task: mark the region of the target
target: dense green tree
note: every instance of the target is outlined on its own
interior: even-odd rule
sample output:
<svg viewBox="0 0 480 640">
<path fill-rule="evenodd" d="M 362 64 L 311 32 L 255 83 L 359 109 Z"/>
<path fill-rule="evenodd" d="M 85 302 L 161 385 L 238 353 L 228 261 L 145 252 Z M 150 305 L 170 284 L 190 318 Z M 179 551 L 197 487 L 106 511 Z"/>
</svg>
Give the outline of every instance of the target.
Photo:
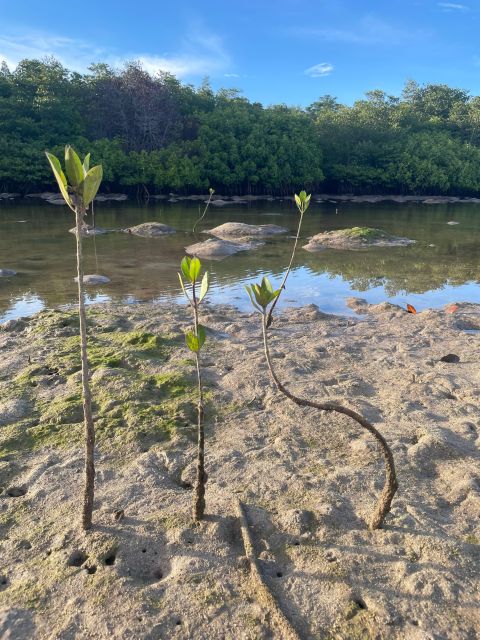
<svg viewBox="0 0 480 640">
<path fill-rule="evenodd" d="M 14 70 L 0 64 L 0 190 L 30 191 L 49 187 L 49 175 L 42 156 L 45 148 L 58 153 L 66 142 L 74 145 L 82 153 L 92 150 L 92 159 L 104 166 L 104 188 L 148 192 L 205 192 L 211 185 L 219 193 L 287 193 L 298 187 L 331 192 L 382 193 L 478 194 L 480 190 L 480 97 L 472 96 L 466 91 L 441 84 L 420 85 L 410 80 L 398 98 L 376 88 L 348 107 L 329 94 L 321 97 L 305 109 L 280 105 L 266 107 L 245 98 L 236 88 L 213 91 L 207 78 L 198 88 L 181 83 L 169 73 L 148 74 L 138 62 L 131 62 L 118 71 L 103 63 L 92 65 L 86 74 L 72 73 L 55 59 L 21 61 Z"/>
</svg>

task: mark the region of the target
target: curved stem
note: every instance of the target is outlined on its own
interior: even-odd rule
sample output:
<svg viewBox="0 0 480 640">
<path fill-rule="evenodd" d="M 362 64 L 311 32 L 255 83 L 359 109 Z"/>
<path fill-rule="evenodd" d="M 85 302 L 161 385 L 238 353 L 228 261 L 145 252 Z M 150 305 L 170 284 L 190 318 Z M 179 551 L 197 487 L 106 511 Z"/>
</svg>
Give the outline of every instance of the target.
<svg viewBox="0 0 480 640">
<path fill-rule="evenodd" d="M 202 221 L 205 216 L 210 204 L 213 194 L 214 193 L 210 193 L 204 210 L 202 215 L 200 217 L 195 223 L 192 232 L 195 233 L 195 230 L 198 224 Z"/>
<path fill-rule="evenodd" d="M 83 403 L 85 435 L 85 481 L 82 525 L 85 530 L 91 529 L 94 497 L 94 480 L 95 476 L 94 457 L 95 434 L 91 402 L 91 393 L 89 379 L 90 375 L 88 362 L 85 307 L 83 275 L 82 228 L 85 211 L 77 206 L 75 210 L 76 222 L 77 266 L 79 315 L 81 354 Z"/>
<path fill-rule="evenodd" d="M 195 355 L 197 373 L 198 393 L 197 416 L 197 457 L 196 480 L 194 494 L 193 515 L 194 521 L 198 521 L 203 518 L 205 510 L 205 481 L 206 481 L 204 461 L 205 435 L 203 421 L 204 414 L 203 393 L 203 388 L 200 361 L 198 350 Z M 198 338 L 198 328 L 199 324 L 198 317 L 198 305 L 195 288 L 195 283 L 192 284 L 192 304 L 194 316 L 194 328 L 195 334 Z"/>
<path fill-rule="evenodd" d="M 279 379 L 273 367 L 269 349 L 267 333 L 267 316 L 263 312 L 262 317 L 263 343 L 265 355 L 268 367 L 277 388 L 288 398 L 300 406 L 306 406 L 329 412 L 336 412 L 349 416 L 372 435 L 380 445 L 385 462 L 385 471 L 386 475 L 384 487 L 376 508 L 369 522 L 369 528 L 373 530 L 381 528 L 385 517 L 390 510 L 392 501 L 398 487 L 393 455 L 391 450 L 384 437 L 371 423 L 358 413 L 340 404 L 328 402 L 320 403 L 298 397 L 288 390 Z"/>
<path fill-rule="evenodd" d="M 280 286 L 280 292 L 273 302 L 268 313 L 266 325 L 268 329 L 272 323 L 273 319 L 272 315 L 279 298 L 282 292 L 285 288 L 285 285 L 291 269 L 296 251 L 297 246 L 301 229 L 303 218 L 303 213 L 300 213 L 300 217 L 296 236 L 289 264 L 285 273 L 284 277 Z"/>
</svg>

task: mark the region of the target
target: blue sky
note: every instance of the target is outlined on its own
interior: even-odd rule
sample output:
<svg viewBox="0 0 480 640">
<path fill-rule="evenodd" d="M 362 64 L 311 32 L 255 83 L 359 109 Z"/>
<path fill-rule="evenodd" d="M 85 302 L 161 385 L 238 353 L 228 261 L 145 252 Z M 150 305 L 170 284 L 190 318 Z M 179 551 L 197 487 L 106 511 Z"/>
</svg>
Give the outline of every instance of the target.
<svg viewBox="0 0 480 640">
<path fill-rule="evenodd" d="M 82 71 L 93 61 L 106 61 L 117 67 L 126 59 L 139 59 L 152 72 L 162 68 L 172 72 L 184 81 L 197 85 L 207 75 L 214 87 L 237 87 L 249 98 L 266 104 L 279 103 L 306 105 L 328 92 L 349 104 L 371 89 L 380 88 L 398 96 L 405 81 L 411 77 L 420 82 L 442 82 L 480 94 L 480 0 L 441 2 L 433 0 L 243 0 L 203 0 L 199 2 L 152 0 L 84 0 L 80 3 L 54 0 L 0 0 L 0 57 L 13 67 L 21 58 L 54 55 L 71 68 Z"/>
</svg>

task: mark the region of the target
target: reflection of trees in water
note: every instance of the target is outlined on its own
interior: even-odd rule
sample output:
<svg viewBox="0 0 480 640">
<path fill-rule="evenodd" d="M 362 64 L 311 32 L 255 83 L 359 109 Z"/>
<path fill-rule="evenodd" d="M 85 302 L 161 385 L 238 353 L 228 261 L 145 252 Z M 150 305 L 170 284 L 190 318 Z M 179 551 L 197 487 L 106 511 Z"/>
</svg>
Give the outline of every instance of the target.
<svg viewBox="0 0 480 640">
<path fill-rule="evenodd" d="M 310 254 L 305 261 L 306 266 L 313 272 L 318 274 L 327 273 L 332 276 L 339 276 L 348 281 L 355 290 L 364 291 L 382 284 L 388 296 L 394 296 L 402 292 L 421 294 L 433 289 L 438 289 L 447 285 L 458 286 L 470 281 L 480 282 L 480 265 L 478 259 L 478 251 L 472 243 L 470 252 L 469 247 L 463 247 L 461 252 L 449 255 L 434 248 L 416 246 L 405 248 L 377 248 L 367 251 L 339 251 L 327 250 L 318 254 Z"/>
</svg>

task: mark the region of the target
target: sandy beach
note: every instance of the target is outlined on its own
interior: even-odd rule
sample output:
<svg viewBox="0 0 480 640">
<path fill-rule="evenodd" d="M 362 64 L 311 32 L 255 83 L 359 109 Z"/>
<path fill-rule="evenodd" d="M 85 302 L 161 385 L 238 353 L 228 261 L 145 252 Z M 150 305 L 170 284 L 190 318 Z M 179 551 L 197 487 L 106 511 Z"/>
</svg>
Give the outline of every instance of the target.
<svg viewBox="0 0 480 640">
<path fill-rule="evenodd" d="M 239 498 L 244 503 L 255 550 L 264 580 L 301 639 L 350 639 L 475 640 L 480 626 L 480 336 L 480 305 L 466 304 L 413 314 L 391 304 L 370 305 L 353 298 L 354 317 L 326 316 L 314 304 L 278 314 L 270 331 L 273 362 L 281 379 L 296 394 L 313 399 L 339 401 L 366 416 L 386 438 L 394 453 L 400 487 L 383 529 L 371 532 L 366 524 L 385 479 L 383 461 L 373 439 L 348 418 L 295 406 L 274 388 L 263 356 L 259 315 L 238 312 L 234 307 L 204 305 L 202 315 L 208 338 L 202 358 L 207 390 L 206 430 L 207 518 L 197 527 L 190 522 L 195 449 L 195 371 L 182 334 L 192 324 L 188 307 L 146 304 L 91 306 L 88 312 L 94 404 L 97 434 L 94 528 L 87 535 L 80 530 L 83 458 L 77 319 L 74 311 L 48 311 L 0 325 L 0 637 L 7 639 L 166 639 L 224 640 L 282 638 L 282 632 L 252 587 L 234 503 Z"/>
</svg>

